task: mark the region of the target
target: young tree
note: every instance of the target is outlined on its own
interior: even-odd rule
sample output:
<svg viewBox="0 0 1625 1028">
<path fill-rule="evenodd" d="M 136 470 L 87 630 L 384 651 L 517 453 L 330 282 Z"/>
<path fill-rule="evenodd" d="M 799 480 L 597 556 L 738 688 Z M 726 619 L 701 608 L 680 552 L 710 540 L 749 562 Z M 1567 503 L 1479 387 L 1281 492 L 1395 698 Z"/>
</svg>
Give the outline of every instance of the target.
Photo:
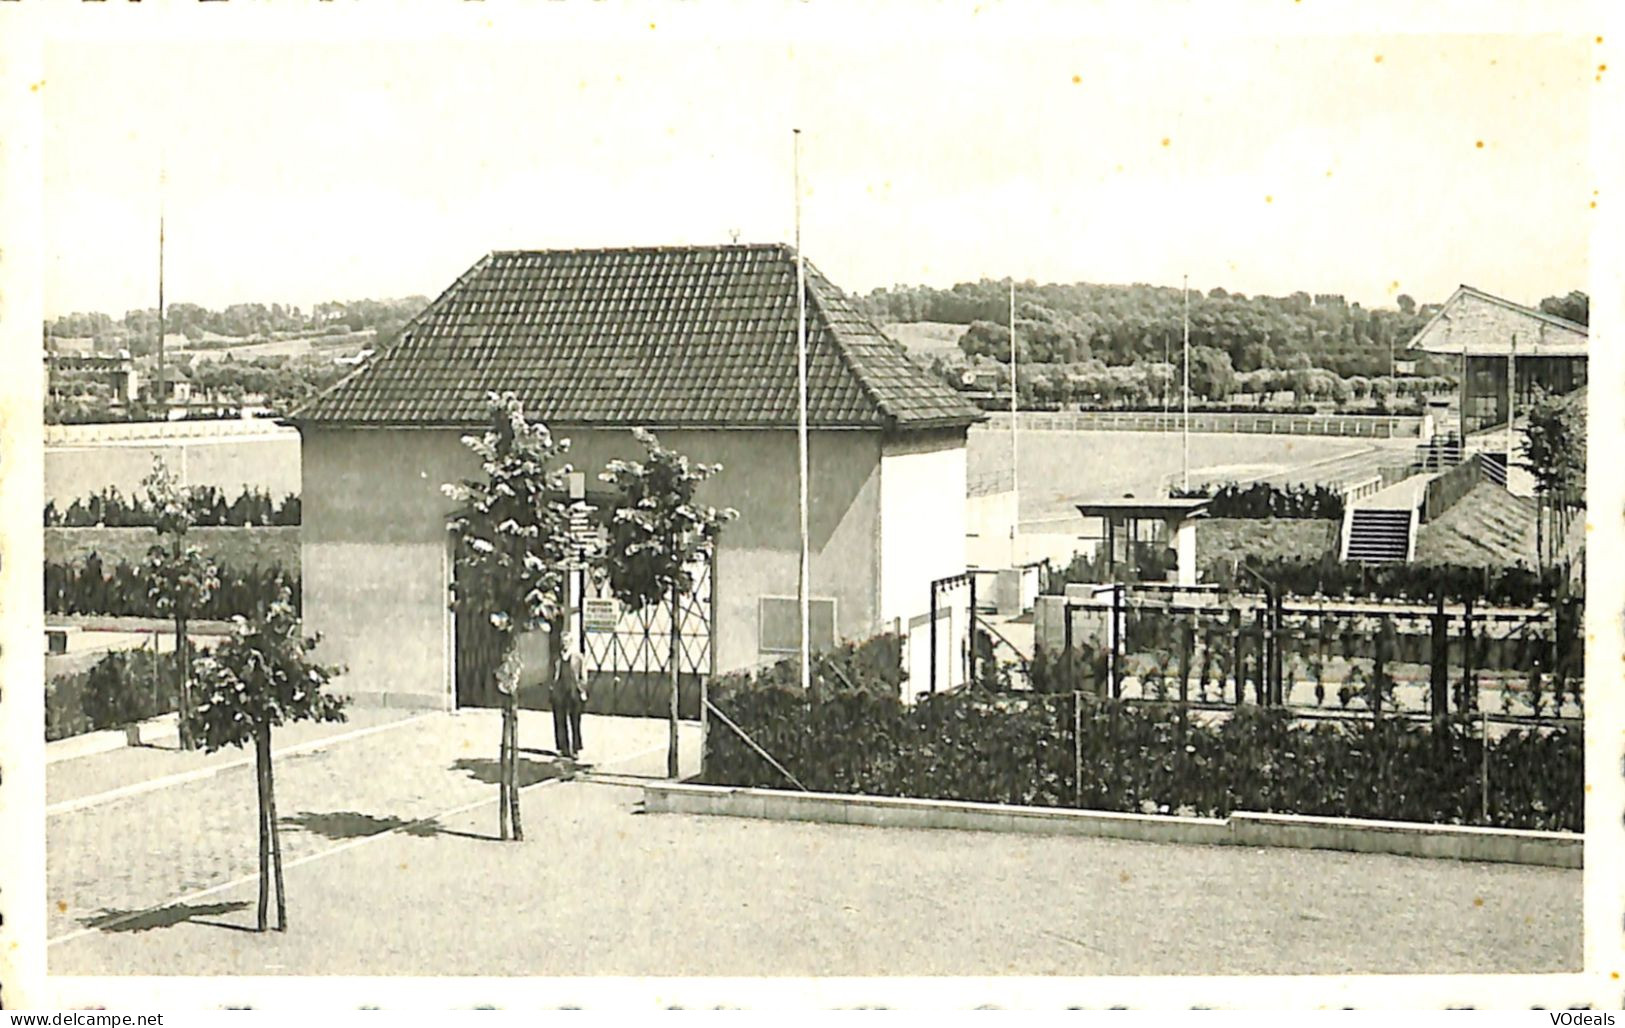
<svg viewBox="0 0 1625 1028">
<path fill-rule="evenodd" d="M 187 544 L 187 533 L 196 521 L 189 488 L 179 486 L 161 457 L 154 457 L 153 470 L 142 480 L 159 542 L 149 549 L 144 565 L 149 591 L 160 615 L 174 619 L 179 706 L 179 733 L 181 749 L 192 750 L 197 744 L 185 713 L 192 708 L 190 686 L 190 655 L 186 631 L 188 622 L 220 586 L 218 567 L 195 546 Z"/>
<path fill-rule="evenodd" d="M 286 931 L 287 917 L 271 758 L 272 730 L 279 725 L 306 720 L 333 722 L 345 720 L 346 699 L 323 691 L 343 669 L 316 663 L 310 656 L 320 639 L 304 636 L 286 587 L 275 600 L 249 618 L 235 617 L 231 636 L 198 662 L 198 698 L 195 708 L 183 709 L 183 720 L 193 720 L 207 752 L 252 743 L 255 748 L 259 815 L 259 862 L 258 931 L 266 931 L 269 884 L 274 873 L 278 931 Z"/>
<path fill-rule="evenodd" d="M 720 464 L 691 463 L 687 457 L 662 446 L 651 431 L 636 428 L 633 433 L 645 450 L 644 461 L 611 461 L 599 478 L 615 487 L 619 495 L 600 566 L 616 596 L 624 605 L 635 611 L 663 601 L 668 602 L 671 626 L 669 662 L 671 683 L 667 771 L 670 778 L 678 777 L 678 722 L 681 597 L 693 587 L 691 568 L 696 561 L 710 556 L 723 525 L 737 516 L 737 510 L 716 508 L 695 502 L 698 486 L 722 469 Z"/>
<path fill-rule="evenodd" d="M 1548 558 L 1548 547 L 1557 550 L 1552 534 L 1566 530 L 1569 512 L 1584 504 L 1586 464 L 1586 427 L 1584 406 L 1572 396 L 1552 395 L 1536 386 L 1535 397 L 1527 409 L 1523 447 L 1524 459 L 1518 463 L 1534 476 L 1541 507 L 1537 520 L 1537 552 L 1544 566 Z"/>
<path fill-rule="evenodd" d="M 523 668 L 516 644 L 520 634 L 536 629 L 550 631 L 564 609 L 569 565 L 581 552 L 571 529 L 572 504 L 567 501 L 570 465 L 554 463 L 569 449 L 568 440 L 556 439 L 544 425 L 529 421 L 518 398 L 512 393 L 488 395 L 489 426 L 481 436 L 465 436 L 462 441 L 479 459 L 484 478 L 444 485 L 443 491 L 462 506 L 449 525 L 455 539 L 457 572 L 452 585 L 452 607 L 486 617 L 501 639 L 497 686 L 504 699 L 500 766 L 499 825 L 502 839 L 523 840 L 518 793 L 518 683 Z"/>
</svg>

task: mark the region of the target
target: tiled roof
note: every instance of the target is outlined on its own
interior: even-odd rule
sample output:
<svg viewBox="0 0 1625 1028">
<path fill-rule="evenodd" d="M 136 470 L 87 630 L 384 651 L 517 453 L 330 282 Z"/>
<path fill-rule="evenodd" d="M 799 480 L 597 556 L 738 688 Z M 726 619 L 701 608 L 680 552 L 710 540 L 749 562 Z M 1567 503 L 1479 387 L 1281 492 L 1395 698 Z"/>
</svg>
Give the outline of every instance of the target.
<svg viewBox="0 0 1625 1028">
<path fill-rule="evenodd" d="M 487 392 L 513 390 L 540 419 L 562 423 L 665 427 L 786 427 L 797 421 L 795 253 L 784 244 L 697 247 L 495 252 L 479 261 L 401 331 L 397 341 L 356 372 L 294 412 L 294 422 L 412 426 L 471 425 L 485 421 Z M 951 388 L 917 367 L 808 262 L 809 423 L 816 427 L 897 429 L 968 425 L 985 417 Z"/>
</svg>

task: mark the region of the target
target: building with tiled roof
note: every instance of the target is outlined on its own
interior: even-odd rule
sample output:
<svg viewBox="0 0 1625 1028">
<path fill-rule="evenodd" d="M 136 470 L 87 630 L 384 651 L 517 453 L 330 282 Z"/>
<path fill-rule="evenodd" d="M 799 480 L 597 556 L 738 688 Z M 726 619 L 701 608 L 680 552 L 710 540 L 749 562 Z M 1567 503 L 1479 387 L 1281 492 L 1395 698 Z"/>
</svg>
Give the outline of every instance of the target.
<svg viewBox="0 0 1625 1028">
<path fill-rule="evenodd" d="M 495 252 L 479 260 L 364 365 L 291 415 L 302 434 L 304 614 L 330 658 L 349 667 L 347 689 L 361 697 L 430 707 L 476 702 L 485 691 L 446 603 L 451 565 L 442 485 L 479 473 L 460 436 L 484 424 L 486 394 L 512 390 L 534 417 L 571 441 L 569 461 L 591 483 L 609 460 L 639 456 L 630 428 L 646 427 L 694 459 L 725 467 L 706 486 L 705 501 L 740 511 L 723 536 L 710 581 L 709 639 L 683 670 L 706 673 L 753 666 L 793 653 L 798 560 L 796 255 L 787 245 Z M 853 639 L 929 620 L 931 582 L 965 571 L 966 432 L 983 414 L 940 380 L 917 367 L 808 262 L 806 273 L 814 643 Z M 965 625 L 939 626 L 938 645 L 947 654 Z"/>
</svg>

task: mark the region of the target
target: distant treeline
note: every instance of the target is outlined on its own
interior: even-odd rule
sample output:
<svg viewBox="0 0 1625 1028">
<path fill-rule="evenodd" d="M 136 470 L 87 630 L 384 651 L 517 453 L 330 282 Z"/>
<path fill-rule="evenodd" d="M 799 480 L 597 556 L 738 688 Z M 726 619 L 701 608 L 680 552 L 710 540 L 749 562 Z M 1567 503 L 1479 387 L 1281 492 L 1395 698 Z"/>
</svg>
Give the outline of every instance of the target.
<svg viewBox="0 0 1625 1028">
<path fill-rule="evenodd" d="M 228 503 L 223 492 L 212 484 L 191 487 L 188 503 L 197 526 L 298 526 L 301 518 L 301 500 L 297 494 L 288 494 L 278 503 L 269 492 L 250 487 L 243 490 L 236 499 Z M 51 500 L 44 507 L 44 526 L 49 527 L 154 527 L 157 517 L 144 495 L 126 497 L 115 487 L 109 487 L 87 498 L 76 499 L 63 511 Z"/>
<path fill-rule="evenodd" d="M 379 343 L 388 342 L 400 327 L 429 303 L 425 296 L 411 296 L 400 299 L 337 301 L 316 304 L 309 313 L 294 305 L 251 303 L 234 304 L 217 311 L 189 303 L 175 303 L 165 307 L 164 333 L 180 333 L 197 342 L 209 333 L 246 340 L 263 341 L 324 335 L 336 332 L 376 329 Z M 67 314 L 45 322 L 46 336 L 99 339 L 139 355 L 155 351 L 158 328 L 157 308 L 127 311 L 120 319 L 101 312 Z"/>
</svg>

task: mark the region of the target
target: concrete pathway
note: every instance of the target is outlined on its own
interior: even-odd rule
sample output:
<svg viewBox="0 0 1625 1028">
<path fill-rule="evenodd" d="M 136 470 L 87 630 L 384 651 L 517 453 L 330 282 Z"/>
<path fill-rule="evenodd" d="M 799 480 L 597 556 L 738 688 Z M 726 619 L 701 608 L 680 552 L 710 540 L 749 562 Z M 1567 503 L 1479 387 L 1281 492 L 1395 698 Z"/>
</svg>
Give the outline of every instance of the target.
<svg viewBox="0 0 1625 1028">
<path fill-rule="evenodd" d="M 221 765 L 218 773 L 82 807 L 46 818 L 48 935 L 51 940 L 253 874 L 257 870 L 255 777 L 251 759 Z M 481 710 L 423 716 L 398 725 L 284 757 L 275 763 L 278 813 L 284 824 L 283 857 L 290 865 L 349 841 L 410 825 L 420 820 L 485 804 L 485 830 L 494 835 L 499 714 Z M 585 758 L 613 771 L 663 775 L 667 725 L 663 721 L 589 716 L 584 722 Z M 117 752 L 49 765 L 47 793 L 56 799 L 92 795 L 114 781 L 141 773 L 175 774 L 175 766 L 241 757 Z M 551 715 L 526 711 L 521 714 L 522 782 L 533 784 L 564 776 L 569 769 L 551 755 Z M 684 774 L 698 771 L 698 725 L 684 727 Z"/>
</svg>

